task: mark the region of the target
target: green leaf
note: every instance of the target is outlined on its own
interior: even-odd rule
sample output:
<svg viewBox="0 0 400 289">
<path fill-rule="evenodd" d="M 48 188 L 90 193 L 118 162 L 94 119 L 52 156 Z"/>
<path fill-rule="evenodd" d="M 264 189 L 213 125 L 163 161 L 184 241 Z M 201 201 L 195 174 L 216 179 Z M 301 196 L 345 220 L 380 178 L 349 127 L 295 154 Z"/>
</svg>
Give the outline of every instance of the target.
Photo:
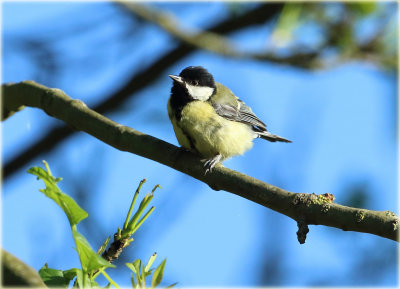
<svg viewBox="0 0 400 289">
<path fill-rule="evenodd" d="M 142 260 L 138 259 L 133 262 L 134 269 L 135 267 L 135 272 L 136 276 L 137 284 L 139 287 L 142 287 L 142 282 L 140 273 L 141 261 Z"/>
<path fill-rule="evenodd" d="M 65 276 L 62 270 L 47 268 L 44 267 L 39 270 L 39 274 L 44 283 L 49 287 L 63 287 L 67 288 L 71 280 L 71 279 L 65 277 Z"/>
<path fill-rule="evenodd" d="M 136 211 L 134 215 L 131 219 L 126 227 L 126 231 L 125 229 L 122 231 L 126 232 L 126 235 L 132 235 L 129 233 L 128 232 L 133 230 L 135 227 L 140 217 L 143 213 L 146 207 L 149 203 L 153 197 L 149 194 L 146 194 L 144 198 L 142 200 L 137 211 Z"/>
<path fill-rule="evenodd" d="M 83 274 L 82 270 L 78 269 L 76 269 L 77 283 L 79 288 L 84 288 L 84 285 L 83 276 L 87 276 L 87 274 Z"/>
<path fill-rule="evenodd" d="M 164 259 L 160 265 L 156 268 L 152 278 L 152 287 L 154 288 L 160 284 L 162 280 L 165 267 L 166 261 L 166 259 Z"/>
<path fill-rule="evenodd" d="M 90 279 L 87 273 L 86 275 L 84 272 L 82 272 L 83 286 L 81 288 L 87 289 L 88 288 L 92 288 L 91 284 L 92 284 Z"/>
<path fill-rule="evenodd" d="M 144 264 L 142 264 L 141 278 L 142 282 L 142 287 L 145 288 L 146 288 L 146 278 L 145 280 L 146 276 L 145 275 Z"/>
<path fill-rule="evenodd" d="M 174 283 L 164 288 L 168 289 L 166 288 L 171 288 L 178 284 L 178 282 L 177 282 L 175 283 Z"/>
<path fill-rule="evenodd" d="M 157 256 L 156 252 L 155 254 L 154 252 L 153 254 L 149 259 L 146 265 L 144 270 L 146 274 L 147 273 L 150 271 L 150 268 L 155 260 Z"/>
<path fill-rule="evenodd" d="M 131 263 L 125 263 L 128 268 L 136 274 L 136 270 L 135 266 Z"/>
<path fill-rule="evenodd" d="M 134 265 L 135 270 L 134 272 L 138 274 L 139 272 L 140 274 L 141 261 L 142 260 L 138 259 L 133 262 L 133 267 Z"/>
<path fill-rule="evenodd" d="M 156 208 L 154 207 L 155 206 L 151 207 L 148 211 L 138 223 L 137 223 L 132 231 L 130 231 L 130 235 L 133 235 L 136 231 L 150 215 L 154 210 Z"/>
<path fill-rule="evenodd" d="M 89 273 L 104 267 L 115 267 L 100 256 L 95 253 L 88 242 L 85 237 L 78 232 L 75 227 L 72 228 L 73 236 L 75 241 L 76 247 L 80 260 L 83 272 L 85 273 Z"/>
<path fill-rule="evenodd" d="M 74 279 L 77 275 L 77 271 L 81 271 L 80 269 L 74 268 L 72 269 L 71 269 L 63 271 L 64 277 L 70 280 Z"/>
<path fill-rule="evenodd" d="M 94 280 L 90 280 L 90 284 L 92 288 L 100 288 L 99 284 Z"/>
<path fill-rule="evenodd" d="M 113 280 L 111 278 L 104 270 L 104 268 L 100 269 L 101 274 L 103 274 L 103 275 L 115 288 L 120 289 L 119 285 Z"/>
<path fill-rule="evenodd" d="M 110 236 L 108 236 L 108 237 L 102 245 L 98 250 L 96 253 L 99 255 L 101 255 L 105 250 L 110 240 Z"/>
<path fill-rule="evenodd" d="M 133 274 L 131 274 L 131 282 L 132 288 L 136 288 L 136 285 Z"/>
<path fill-rule="evenodd" d="M 293 33 L 300 22 L 299 20 L 302 9 L 302 3 L 286 3 L 284 6 L 279 18 L 272 36 L 276 43 L 280 45 L 286 45 L 293 37 Z"/>
<path fill-rule="evenodd" d="M 132 263 L 126 263 L 126 266 L 136 274 L 136 273 L 140 273 L 141 261 L 142 260 L 138 259 L 136 260 Z"/>
<path fill-rule="evenodd" d="M 361 16 L 365 17 L 365 16 L 370 14 L 375 11 L 377 7 L 377 3 L 375 2 L 367 2 L 361 3 L 363 2 L 359 3 L 346 3 L 346 5 L 349 9 L 358 14 Z"/>
<path fill-rule="evenodd" d="M 78 288 L 84 288 L 84 283 L 86 284 L 86 288 L 95 287 L 99 287 L 99 285 L 94 280 L 90 280 L 88 274 L 83 274 L 83 271 L 79 269 L 75 268 L 74 268 L 64 271 L 63 271 L 65 279 L 72 280 L 76 275 L 77 280 Z"/>
<path fill-rule="evenodd" d="M 57 183 L 59 180 L 59 178 L 54 178 L 50 173 L 39 167 L 32 167 L 27 172 L 36 176 L 40 179 L 44 181 L 46 188 L 44 189 L 40 189 L 40 191 L 57 203 L 63 210 L 67 216 L 71 226 L 78 224 L 82 220 L 88 217 L 88 213 L 81 208 L 72 198 L 65 194 L 58 188 Z"/>
<path fill-rule="evenodd" d="M 151 213 L 154 209 L 154 207 L 151 208 L 140 221 L 138 225 L 138 221 L 140 217 L 143 213 L 145 209 L 153 198 L 154 196 L 151 194 L 146 194 L 142 201 L 141 202 L 138 209 L 134 215 L 129 222 L 127 226 L 123 231 L 122 238 L 126 238 L 132 235 L 140 226 L 144 221 Z"/>
</svg>

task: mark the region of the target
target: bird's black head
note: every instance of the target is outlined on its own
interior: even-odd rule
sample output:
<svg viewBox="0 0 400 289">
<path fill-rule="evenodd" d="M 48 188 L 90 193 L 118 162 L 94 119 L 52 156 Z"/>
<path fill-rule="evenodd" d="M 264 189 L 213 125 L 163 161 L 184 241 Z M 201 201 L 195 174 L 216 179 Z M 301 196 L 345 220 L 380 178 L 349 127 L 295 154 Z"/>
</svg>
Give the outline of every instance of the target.
<svg viewBox="0 0 400 289">
<path fill-rule="evenodd" d="M 200 66 L 190 66 L 181 71 L 180 76 L 170 75 L 168 76 L 174 80 L 173 86 L 171 92 L 172 97 L 186 98 L 189 100 L 197 100 L 206 101 L 215 93 L 216 87 L 214 79 L 212 75 L 204 68 Z"/>
<path fill-rule="evenodd" d="M 215 84 L 213 76 L 206 69 L 201 66 L 190 66 L 181 71 L 182 72 L 178 75 L 186 82 L 191 85 L 198 86 L 202 86 L 215 88 Z"/>
</svg>

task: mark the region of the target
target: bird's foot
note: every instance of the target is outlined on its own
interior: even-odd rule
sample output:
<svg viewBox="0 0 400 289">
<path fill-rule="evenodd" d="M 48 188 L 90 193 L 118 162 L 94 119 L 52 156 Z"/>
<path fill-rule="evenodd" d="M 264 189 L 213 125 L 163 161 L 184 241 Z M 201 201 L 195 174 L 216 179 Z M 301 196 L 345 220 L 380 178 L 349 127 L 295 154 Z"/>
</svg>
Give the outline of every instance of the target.
<svg viewBox="0 0 400 289">
<path fill-rule="evenodd" d="M 214 168 L 217 163 L 219 163 L 222 158 L 222 156 L 223 155 L 219 154 L 214 157 L 205 161 L 204 166 L 206 170 L 205 171 L 205 175 L 209 172 L 211 173 L 213 168 Z"/>
</svg>

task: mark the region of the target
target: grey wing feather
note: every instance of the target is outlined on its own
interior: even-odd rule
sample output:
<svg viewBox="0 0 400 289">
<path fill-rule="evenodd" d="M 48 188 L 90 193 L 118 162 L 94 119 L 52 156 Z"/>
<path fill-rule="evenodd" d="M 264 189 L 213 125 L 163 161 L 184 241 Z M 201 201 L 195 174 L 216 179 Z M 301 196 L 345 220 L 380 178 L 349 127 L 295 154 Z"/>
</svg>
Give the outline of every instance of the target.
<svg viewBox="0 0 400 289">
<path fill-rule="evenodd" d="M 231 105 L 212 102 L 212 105 L 217 114 L 230 120 L 236 120 L 238 112 L 236 108 Z"/>
<path fill-rule="evenodd" d="M 284 142 L 292 142 L 289 140 L 274 134 L 272 134 L 267 131 L 266 124 L 261 121 L 252 111 L 251 108 L 244 104 L 244 102 L 238 99 L 237 106 L 236 107 L 230 104 L 213 102 L 211 103 L 218 115 L 219 115 L 227 119 L 243 123 L 250 125 L 257 136 L 272 142 L 277 142 L 275 141 Z"/>
<path fill-rule="evenodd" d="M 213 103 L 212 104 L 216 112 L 221 116 L 231 120 L 248 124 L 257 128 L 257 130 L 263 131 L 266 130 L 266 125 L 252 112 L 251 108 L 244 104 L 244 102 L 238 99 L 238 107 L 235 107 L 229 104 Z"/>
<path fill-rule="evenodd" d="M 244 102 L 239 99 L 238 100 L 240 105 L 239 108 L 239 114 L 241 119 L 245 122 L 246 122 L 263 130 L 266 130 L 266 124 L 261 121 L 253 112 L 250 107 L 246 106 Z"/>
</svg>

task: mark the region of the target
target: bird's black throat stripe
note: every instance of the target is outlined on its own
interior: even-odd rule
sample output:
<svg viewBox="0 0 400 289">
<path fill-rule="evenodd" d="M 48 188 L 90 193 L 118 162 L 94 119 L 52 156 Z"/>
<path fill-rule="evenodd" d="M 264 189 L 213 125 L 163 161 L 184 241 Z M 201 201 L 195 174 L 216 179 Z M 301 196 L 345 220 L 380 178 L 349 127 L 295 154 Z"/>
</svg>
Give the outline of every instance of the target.
<svg viewBox="0 0 400 289">
<path fill-rule="evenodd" d="M 175 83 L 173 84 L 171 91 L 170 105 L 174 113 L 176 118 L 178 122 L 181 120 L 182 115 L 182 111 L 185 105 L 192 101 L 193 101 L 188 95 L 186 89 L 180 85 Z"/>
<path fill-rule="evenodd" d="M 180 85 L 176 84 L 174 84 L 171 90 L 170 106 L 171 106 L 172 111 L 174 111 L 174 115 L 177 121 L 177 124 L 181 130 L 182 132 L 188 140 L 190 144 L 190 149 L 193 150 L 197 151 L 195 147 L 195 140 L 180 126 L 179 125 L 179 123 L 182 117 L 182 111 L 185 106 L 186 105 L 192 101 L 194 101 L 188 95 L 186 89 Z"/>
</svg>

